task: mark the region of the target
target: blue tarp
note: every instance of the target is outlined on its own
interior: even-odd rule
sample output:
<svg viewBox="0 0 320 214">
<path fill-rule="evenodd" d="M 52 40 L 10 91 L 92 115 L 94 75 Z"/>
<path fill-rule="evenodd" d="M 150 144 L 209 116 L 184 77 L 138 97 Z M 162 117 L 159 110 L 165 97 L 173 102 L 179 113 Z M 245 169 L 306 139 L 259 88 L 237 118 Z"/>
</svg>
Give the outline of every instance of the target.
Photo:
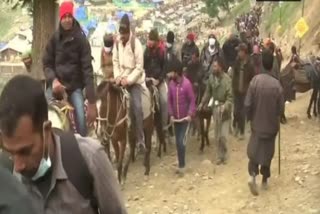
<svg viewBox="0 0 320 214">
<path fill-rule="evenodd" d="M 115 13 L 117 19 L 121 19 L 124 14 L 127 14 L 128 15 L 130 20 L 134 19 L 133 18 L 133 13 L 132 13 L 125 11 L 116 11 L 116 15 Z"/>
<path fill-rule="evenodd" d="M 86 28 L 89 30 L 93 30 L 97 28 L 98 22 L 97 20 L 93 19 L 92 19 L 87 23 Z"/>
<path fill-rule="evenodd" d="M 77 8 L 75 12 L 75 18 L 79 21 L 87 20 L 88 18 L 87 7 L 85 6 L 81 6 Z"/>
<path fill-rule="evenodd" d="M 0 50 L 6 46 L 7 44 L 3 42 L 0 42 Z"/>
<path fill-rule="evenodd" d="M 114 21 L 111 21 L 111 20 L 107 23 L 106 32 L 110 33 L 114 33 L 117 32 L 117 26 Z"/>
</svg>

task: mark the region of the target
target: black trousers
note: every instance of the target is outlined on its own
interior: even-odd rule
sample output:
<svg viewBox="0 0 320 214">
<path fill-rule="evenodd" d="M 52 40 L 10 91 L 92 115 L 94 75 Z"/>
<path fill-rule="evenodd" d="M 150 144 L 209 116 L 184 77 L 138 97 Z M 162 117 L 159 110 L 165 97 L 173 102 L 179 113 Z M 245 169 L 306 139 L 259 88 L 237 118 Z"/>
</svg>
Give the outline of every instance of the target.
<svg viewBox="0 0 320 214">
<path fill-rule="evenodd" d="M 245 119 L 246 121 L 244 105 L 245 97 L 247 95 L 243 94 L 235 94 L 234 101 L 234 114 L 233 127 L 239 130 L 242 135 L 244 134 L 245 130 Z"/>
<path fill-rule="evenodd" d="M 253 162 L 252 160 L 249 160 L 248 167 L 248 171 L 250 176 L 255 176 L 259 175 L 259 171 L 261 175 L 266 179 L 270 177 L 271 175 L 270 166 L 262 166 Z M 260 171 L 259 169 L 260 167 Z"/>
</svg>

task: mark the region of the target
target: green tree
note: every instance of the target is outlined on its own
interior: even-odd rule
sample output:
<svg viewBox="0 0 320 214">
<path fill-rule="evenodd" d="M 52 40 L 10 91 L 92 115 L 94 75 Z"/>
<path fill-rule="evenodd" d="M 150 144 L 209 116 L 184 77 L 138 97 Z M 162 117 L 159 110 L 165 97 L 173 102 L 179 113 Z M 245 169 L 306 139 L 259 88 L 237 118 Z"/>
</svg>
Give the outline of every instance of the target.
<svg viewBox="0 0 320 214">
<path fill-rule="evenodd" d="M 32 66 L 31 71 L 32 76 L 37 79 L 42 80 L 44 79 L 42 64 L 42 58 L 48 41 L 54 32 L 56 27 L 56 13 L 58 5 L 55 0 L 7 0 L 7 2 L 12 4 L 14 10 L 18 7 L 28 7 L 29 11 L 30 11 L 33 18 L 33 33 L 32 52 L 32 56 L 33 62 Z"/>
<path fill-rule="evenodd" d="M 205 0 L 206 6 L 207 11 L 206 11 L 209 16 L 212 17 L 216 17 L 219 21 L 220 22 L 221 20 L 219 16 L 219 0 Z"/>
</svg>

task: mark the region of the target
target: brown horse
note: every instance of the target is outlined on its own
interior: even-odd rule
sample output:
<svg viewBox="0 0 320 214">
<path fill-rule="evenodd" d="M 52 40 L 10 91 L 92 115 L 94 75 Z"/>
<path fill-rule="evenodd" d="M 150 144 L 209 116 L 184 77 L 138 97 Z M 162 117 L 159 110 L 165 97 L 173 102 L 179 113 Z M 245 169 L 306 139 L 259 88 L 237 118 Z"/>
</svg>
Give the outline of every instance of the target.
<svg viewBox="0 0 320 214">
<path fill-rule="evenodd" d="M 110 81 L 103 81 L 97 88 L 98 99 L 102 100 L 99 112 L 100 118 L 98 118 L 99 124 L 99 131 L 98 135 L 102 140 L 102 142 L 105 146 L 106 151 L 110 159 L 110 142 L 112 143 L 115 153 L 116 161 L 117 163 L 118 179 L 120 183 L 124 182 L 127 176 L 130 160 L 135 161 L 135 151 L 136 145 L 135 134 L 128 123 L 129 116 L 128 105 L 129 102 L 126 90 L 116 85 Z M 151 113 L 144 121 L 144 131 L 146 150 L 144 157 L 145 175 L 149 176 L 150 168 L 150 163 L 151 141 L 153 130 L 153 114 Z M 127 142 L 129 142 L 129 155 L 126 154 Z M 123 166 L 123 162 L 125 162 L 124 169 Z"/>
<path fill-rule="evenodd" d="M 320 66 L 319 61 L 312 56 L 308 61 L 308 62 L 302 65 L 298 65 L 294 62 L 290 63 L 285 67 L 281 73 L 280 80 L 284 90 L 285 100 L 292 100 L 293 88 L 296 92 L 304 93 L 312 89 L 312 94 L 309 103 L 307 111 L 308 118 L 311 118 L 311 109 L 313 104 L 313 115 L 316 116 L 320 113 L 320 99 L 319 95 L 320 87 Z"/>
</svg>

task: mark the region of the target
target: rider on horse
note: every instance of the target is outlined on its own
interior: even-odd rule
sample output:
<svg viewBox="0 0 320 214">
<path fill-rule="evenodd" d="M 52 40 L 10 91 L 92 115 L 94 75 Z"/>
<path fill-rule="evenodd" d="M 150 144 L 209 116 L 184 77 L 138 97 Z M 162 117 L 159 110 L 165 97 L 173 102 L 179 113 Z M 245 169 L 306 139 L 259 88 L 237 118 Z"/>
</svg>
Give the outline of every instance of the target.
<svg viewBox="0 0 320 214">
<path fill-rule="evenodd" d="M 89 102 L 87 113 L 88 124 L 90 125 L 95 122 L 97 113 L 94 83 L 91 50 L 90 45 L 77 20 L 73 16 L 73 2 L 63 2 L 60 8 L 60 22 L 59 29 L 54 34 L 48 42 L 43 60 L 44 72 L 46 78 L 47 88 L 47 98 L 50 100 L 54 96 L 66 92 L 68 98 L 75 110 L 75 118 L 77 130 L 80 135 L 85 136 L 87 135 L 87 128 L 84 101 L 83 89 L 85 88 L 86 96 Z"/>
<path fill-rule="evenodd" d="M 127 88 L 130 95 L 130 116 L 133 120 L 132 119 L 133 124 L 132 125 L 135 129 L 135 133 L 137 145 L 140 151 L 144 152 L 145 148 L 145 144 L 143 126 L 143 120 L 142 95 L 143 91 L 146 87 L 145 82 L 145 73 L 143 67 L 144 64 L 143 59 L 143 49 L 140 41 L 135 37 L 130 28 L 130 23 L 129 18 L 126 13 L 122 18 L 120 22 L 119 32 L 120 34 L 120 42 L 117 41 L 116 47 L 113 52 L 113 64 L 114 68 L 113 72 L 116 84 Z"/>
</svg>

